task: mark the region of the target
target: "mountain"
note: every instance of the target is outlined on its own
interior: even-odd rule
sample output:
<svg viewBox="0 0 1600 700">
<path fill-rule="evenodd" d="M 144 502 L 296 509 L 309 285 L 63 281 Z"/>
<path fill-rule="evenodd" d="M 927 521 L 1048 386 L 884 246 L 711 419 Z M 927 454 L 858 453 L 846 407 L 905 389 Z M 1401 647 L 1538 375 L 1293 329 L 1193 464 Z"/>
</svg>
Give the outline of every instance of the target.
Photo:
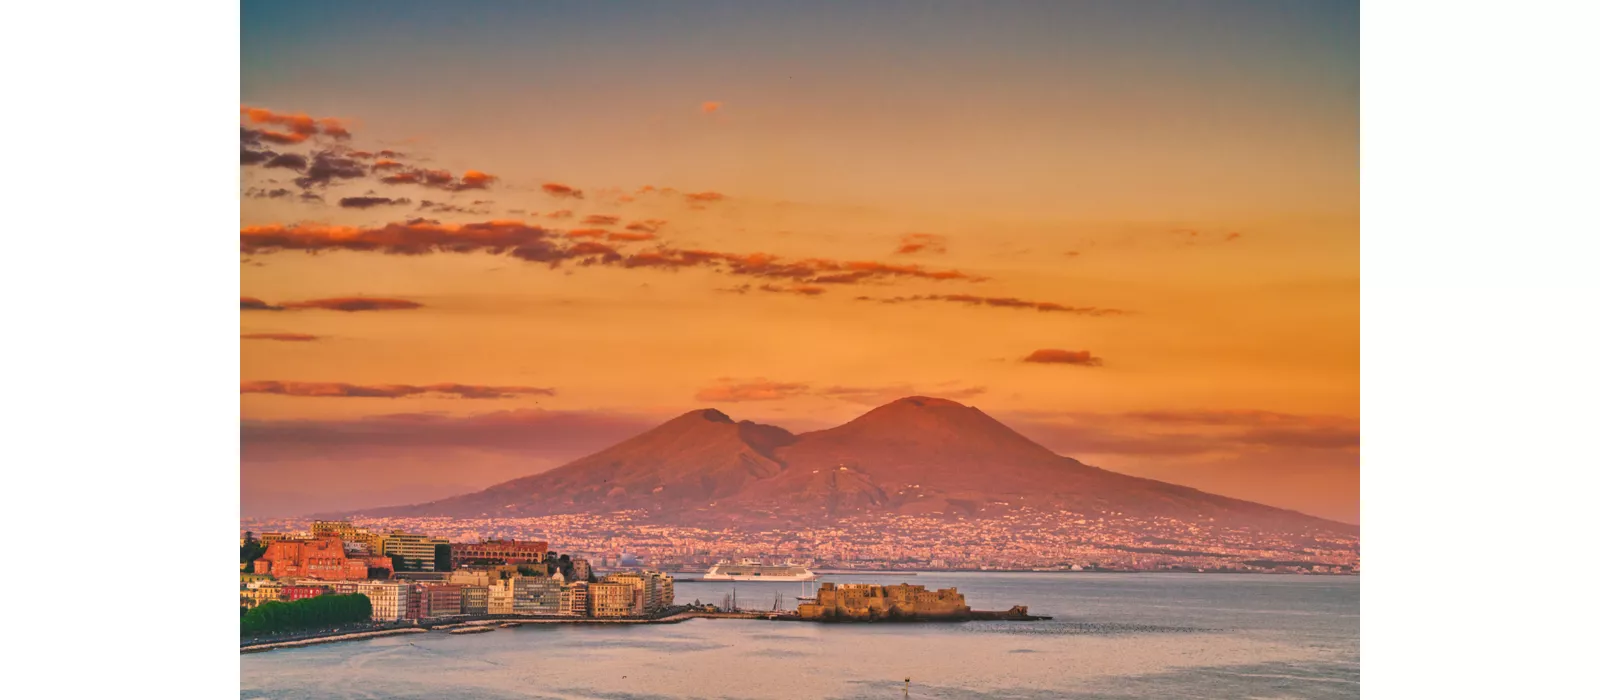
<svg viewBox="0 0 1600 700">
<path fill-rule="evenodd" d="M 765 526 L 800 525 L 871 513 L 978 519 L 997 517 L 1024 507 L 1097 516 L 1163 518 L 1276 531 L 1356 531 L 1354 526 L 1180 486 L 1099 469 L 1057 454 L 1026 438 L 976 408 L 945 399 L 910 396 L 881 406 L 839 427 L 796 435 L 777 427 L 735 420 L 715 409 L 696 410 L 600 452 L 546 472 L 509 481 L 478 492 L 421 504 L 364 511 L 365 516 L 527 517 L 549 514 L 643 510 L 659 521 L 683 524 Z"/>
</svg>

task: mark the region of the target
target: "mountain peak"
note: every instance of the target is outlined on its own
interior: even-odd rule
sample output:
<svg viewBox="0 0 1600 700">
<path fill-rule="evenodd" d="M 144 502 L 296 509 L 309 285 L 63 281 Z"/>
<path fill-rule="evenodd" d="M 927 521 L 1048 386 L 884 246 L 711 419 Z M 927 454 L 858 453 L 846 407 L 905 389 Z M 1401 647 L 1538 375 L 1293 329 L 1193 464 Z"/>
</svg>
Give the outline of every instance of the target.
<svg viewBox="0 0 1600 700">
<path fill-rule="evenodd" d="M 700 409 L 702 410 L 692 411 L 689 415 L 699 414 L 703 418 L 708 421 L 731 424 L 735 422 L 726 414 L 716 409 Z"/>
</svg>

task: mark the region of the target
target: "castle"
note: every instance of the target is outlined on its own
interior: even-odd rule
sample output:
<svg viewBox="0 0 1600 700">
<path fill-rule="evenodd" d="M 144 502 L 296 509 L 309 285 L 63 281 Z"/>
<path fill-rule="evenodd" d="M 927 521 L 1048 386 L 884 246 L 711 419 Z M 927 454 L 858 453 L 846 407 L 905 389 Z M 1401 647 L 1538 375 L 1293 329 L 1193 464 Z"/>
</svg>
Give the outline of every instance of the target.
<svg viewBox="0 0 1600 700">
<path fill-rule="evenodd" d="M 965 619 L 972 613 L 962 595 L 954 588 L 931 591 L 920 585 L 900 584 L 887 586 L 872 584 L 837 584 L 830 582 L 821 584 L 814 602 L 800 603 L 798 610 L 801 619 L 821 621 L 951 619 Z"/>
</svg>

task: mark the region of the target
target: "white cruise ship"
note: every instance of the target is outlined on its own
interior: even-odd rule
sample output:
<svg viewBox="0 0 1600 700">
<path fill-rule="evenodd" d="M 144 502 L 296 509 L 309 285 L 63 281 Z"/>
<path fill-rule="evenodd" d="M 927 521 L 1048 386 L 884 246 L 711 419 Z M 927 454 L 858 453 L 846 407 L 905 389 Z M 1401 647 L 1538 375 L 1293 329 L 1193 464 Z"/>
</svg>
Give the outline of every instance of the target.
<svg viewBox="0 0 1600 700">
<path fill-rule="evenodd" d="M 738 564 L 723 562 L 714 565 L 702 578 L 703 580 L 762 581 L 790 582 L 815 580 L 819 577 L 806 567 L 789 563 L 778 565 L 770 565 L 751 560 L 746 560 Z"/>
</svg>

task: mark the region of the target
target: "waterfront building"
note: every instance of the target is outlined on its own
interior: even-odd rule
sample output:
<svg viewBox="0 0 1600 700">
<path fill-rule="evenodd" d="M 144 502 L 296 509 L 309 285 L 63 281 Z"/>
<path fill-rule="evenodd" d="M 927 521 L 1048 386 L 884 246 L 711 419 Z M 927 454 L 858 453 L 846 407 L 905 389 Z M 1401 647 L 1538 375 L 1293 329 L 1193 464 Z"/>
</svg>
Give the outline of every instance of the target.
<svg viewBox="0 0 1600 700">
<path fill-rule="evenodd" d="M 671 577 L 663 573 L 650 571 L 624 572 L 608 575 L 604 580 L 610 582 L 622 582 L 634 587 L 636 592 L 636 612 L 642 614 L 654 613 L 672 605 L 674 595 Z"/>
<path fill-rule="evenodd" d="M 346 594 L 354 593 L 364 595 L 369 599 L 373 609 L 372 621 L 396 621 L 404 619 L 410 610 L 411 592 L 411 584 L 403 582 L 389 581 L 369 581 L 351 582 L 347 581 L 330 584 L 335 593 Z"/>
<path fill-rule="evenodd" d="M 476 564 L 509 564 L 542 562 L 548 550 L 548 541 L 487 540 L 476 543 L 451 544 L 451 560 L 454 567 L 466 566 Z"/>
<path fill-rule="evenodd" d="M 494 582 L 489 588 L 487 612 L 492 615 L 509 615 L 514 614 L 514 589 L 510 578 Z"/>
<path fill-rule="evenodd" d="M 306 577 L 332 581 L 367 579 L 371 568 L 392 569 L 392 562 L 386 557 L 348 557 L 341 540 L 332 534 L 318 538 L 302 540 L 279 540 L 268 545 L 266 551 L 253 565 L 255 573 L 271 575 L 278 578 L 295 577 Z"/>
<path fill-rule="evenodd" d="M 463 614 L 463 587 L 445 584 L 435 584 L 422 586 L 422 597 L 424 601 L 422 617 L 427 618 L 435 618 L 455 616 Z"/>
<path fill-rule="evenodd" d="M 635 602 L 638 592 L 634 585 L 624 582 L 602 582 L 588 585 L 589 616 L 599 618 L 626 617 L 634 614 Z"/>
<path fill-rule="evenodd" d="M 804 619 L 829 620 L 859 620 L 964 617 L 970 613 L 963 596 L 954 588 L 931 591 L 920 585 L 899 584 L 886 586 L 873 584 L 838 584 L 827 582 L 820 585 L 814 602 L 800 603 L 798 613 Z"/>
<path fill-rule="evenodd" d="M 592 569 L 588 559 L 574 558 L 571 560 L 575 578 L 577 580 L 587 581 L 592 574 Z"/>
<path fill-rule="evenodd" d="M 464 585 L 460 587 L 460 609 L 462 615 L 482 615 L 488 613 L 488 602 L 490 590 L 489 586 Z"/>
<path fill-rule="evenodd" d="M 564 584 L 561 589 L 560 606 L 557 614 L 583 617 L 588 615 L 588 583 L 584 581 L 578 581 L 572 583 Z"/>
<path fill-rule="evenodd" d="M 408 569 L 427 571 L 443 570 L 444 566 L 436 566 L 436 557 L 439 546 L 449 545 L 448 540 L 421 534 L 414 534 L 395 531 L 382 537 L 382 553 L 389 556 L 399 556 Z"/>
<path fill-rule="evenodd" d="M 517 614 L 538 615 L 555 615 L 559 613 L 560 599 L 560 583 L 548 577 L 519 577 L 510 580 L 513 593 L 513 612 Z"/>
</svg>

